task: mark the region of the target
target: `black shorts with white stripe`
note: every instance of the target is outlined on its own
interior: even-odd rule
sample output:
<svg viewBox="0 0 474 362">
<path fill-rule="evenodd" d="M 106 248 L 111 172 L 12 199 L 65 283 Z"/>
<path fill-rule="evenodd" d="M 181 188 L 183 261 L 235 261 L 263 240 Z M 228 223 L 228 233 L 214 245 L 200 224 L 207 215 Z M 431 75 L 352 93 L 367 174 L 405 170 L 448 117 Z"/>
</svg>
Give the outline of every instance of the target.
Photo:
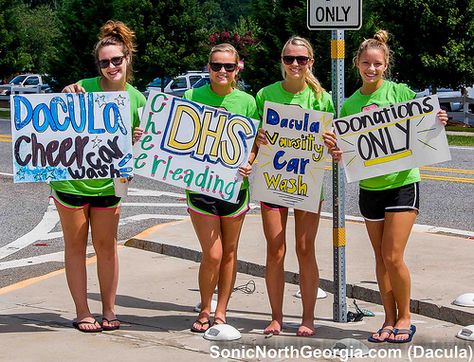
<svg viewBox="0 0 474 362">
<path fill-rule="evenodd" d="M 419 182 L 415 182 L 407 185 L 392 189 L 377 191 L 372 191 L 360 189 L 359 198 L 359 206 L 362 216 L 369 221 L 379 221 L 384 220 L 386 212 L 400 212 L 414 210 L 418 213 L 419 207 Z"/>
</svg>

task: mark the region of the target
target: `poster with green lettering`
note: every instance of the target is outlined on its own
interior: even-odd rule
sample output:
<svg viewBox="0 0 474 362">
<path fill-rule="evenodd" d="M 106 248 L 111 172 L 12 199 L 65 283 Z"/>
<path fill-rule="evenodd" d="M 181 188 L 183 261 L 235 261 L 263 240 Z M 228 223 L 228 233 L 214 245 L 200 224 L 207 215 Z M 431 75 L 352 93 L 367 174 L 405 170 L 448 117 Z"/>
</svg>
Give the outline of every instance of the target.
<svg viewBox="0 0 474 362">
<path fill-rule="evenodd" d="M 243 180 L 238 171 L 239 166 L 247 162 L 257 132 L 258 122 L 247 117 L 159 92 L 151 90 L 140 123 L 145 133 L 134 146 L 134 173 L 188 190 L 202 193 L 215 198 L 235 203 Z"/>
<path fill-rule="evenodd" d="M 436 95 L 423 98 L 415 99 L 405 102 L 384 107 L 373 108 L 368 111 L 335 120 L 334 125 L 338 146 L 343 151 L 342 159 L 348 183 L 413 168 L 447 161 L 451 159 L 444 126 L 437 118 L 437 112 L 441 109 Z"/>
<path fill-rule="evenodd" d="M 15 183 L 32 182 L 44 182 L 66 180 L 99 179 L 125 177 L 133 175 L 132 160 L 132 148 L 130 100 L 127 92 L 97 92 L 81 94 L 66 93 L 50 94 L 24 94 L 12 95 L 10 100 L 12 132 L 13 171 Z"/>
<path fill-rule="evenodd" d="M 252 197 L 257 200 L 279 205 L 312 212 L 318 212 L 324 173 L 324 168 L 327 161 L 327 149 L 324 145 L 322 138 L 322 133 L 330 128 L 333 115 L 330 113 L 304 109 L 296 105 L 284 105 L 266 101 L 264 109 L 262 127 L 265 131 L 268 141 L 268 145 L 261 145 L 253 168 L 253 178 L 251 182 L 253 190 Z"/>
</svg>

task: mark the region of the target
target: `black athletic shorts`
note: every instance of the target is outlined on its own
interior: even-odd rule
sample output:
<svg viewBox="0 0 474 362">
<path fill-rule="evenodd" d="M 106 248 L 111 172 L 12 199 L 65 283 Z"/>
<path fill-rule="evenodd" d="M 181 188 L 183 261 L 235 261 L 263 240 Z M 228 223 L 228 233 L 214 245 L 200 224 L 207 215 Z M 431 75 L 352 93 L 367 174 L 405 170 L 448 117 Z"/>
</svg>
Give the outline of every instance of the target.
<svg viewBox="0 0 474 362">
<path fill-rule="evenodd" d="M 380 221 L 385 219 L 385 212 L 398 212 L 414 210 L 419 211 L 419 182 L 411 184 L 392 189 L 379 191 L 372 191 L 360 189 L 359 198 L 359 206 L 362 216 L 369 221 Z"/>
<path fill-rule="evenodd" d="M 203 194 L 192 192 L 186 192 L 188 208 L 188 211 L 192 211 L 200 214 L 221 217 L 236 217 L 249 210 L 249 192 L 248 188 L 240 189 L 237 199 L 237 203 L 232 203 Z"/>
<path fill-rule="evenodd" d="M 88 205 L 93 208 L 114 209 L 118 207 L 122 199 L 114 195 L 106 196 L 87 196 L 70 194 L 52 190 L 51 197 L 63 206 L 70 209 L 79 209 L 84 207 Z"/>
</svg>

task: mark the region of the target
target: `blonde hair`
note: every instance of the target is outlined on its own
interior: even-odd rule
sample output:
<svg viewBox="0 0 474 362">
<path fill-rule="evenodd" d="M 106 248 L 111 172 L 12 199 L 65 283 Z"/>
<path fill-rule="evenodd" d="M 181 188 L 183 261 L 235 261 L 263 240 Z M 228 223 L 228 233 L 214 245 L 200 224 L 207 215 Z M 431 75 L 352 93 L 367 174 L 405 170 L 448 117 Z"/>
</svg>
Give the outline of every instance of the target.
<svg viewBox="0 0 474 362">
<path fill-rule="evenodd" d="M 281 56 L 282 58 L 288 45 L 302 46 L 306 48 L 308 53 L 308 57 L 312 60 L 314 59 L 314 54 L 313 47 L 307 39 L 297 36 L 292 36 L 285 44 L 282 49 Z M 318 80 L 314 75 L 312 71 L 312 66 L 308 67 L 305 76 L 305 82 L 313 91 L 318 98 L 323 91 L 324 93 L 324 89 Z M 281 64 L 281 70 L 283 78 L 286 78 L 285 68 Z"/>
<path fill-rule="evenodd" d="M 365 39 L 360 45 L 353 60 L 354 67 L 357 67 L 362 53 L 369 49 L 378 49 L 382 51 L 384 55 L 384 60 L 386 64 L 387 68 L 385 72 L 388 76 L 392 58 L 392 53 L 387 43 L 389 38 L 389 33 L 385 30 L 380 29 L 374 34 L 373 38 Z"/>
<path fill-rule="evenodd" d="M 238 53 L 234 46 L 228 43 L 223 43 L 216 45 L 211 48 L 208 58 L 208 62 L 211 63 L 212 57 L 214 53 L 219 52 L 228 52 L 233 54 L 235 62 L 236 65 L 237 63 L 237 69 L 239 64 L 240 58 Z M 236 78 L 237 80 L 238 73 L 237 73 L 231 85 L 233 88 L 237 87 Z"/>
<path fill-rule="evenodd" d="M 99 60 L 98 55 L 100 49 L 106 46 L 113 45 L 117 45 L 122 46 L 123 55 L 129 58 L 129 63 L 127 66 L 126 81 L 133 79 L 132 56 L 136 50 L 134 42 L 135 33 L 122 22 L 118 21 L 109 20 L 102 26 L 98 37 L 99 39 L 94 48 L 94 57 L 100 74 L 102 74 L 99 66 L 98 65 Z"/>
</svg>

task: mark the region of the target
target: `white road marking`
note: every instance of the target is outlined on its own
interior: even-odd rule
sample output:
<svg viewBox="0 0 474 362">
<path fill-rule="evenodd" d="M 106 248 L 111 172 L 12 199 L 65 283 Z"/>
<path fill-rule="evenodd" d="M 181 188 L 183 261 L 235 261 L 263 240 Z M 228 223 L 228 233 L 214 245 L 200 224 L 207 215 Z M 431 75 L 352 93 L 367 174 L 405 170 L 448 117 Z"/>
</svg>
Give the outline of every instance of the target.
<svg viewBox="0 0 474 362">
<path fill-rule="evenodd" d="M 147 220 L 152 219 L 173 220 L 181 220 L 186 218 L 189 216 L 183 215 L 175 215 L 155 214 L 141 214 L 137 215 L 131 216 L 121 219 L 119 222 L 119 225 L 124 225 L 139 221 Z"/>
<path fill-rule="evenodd" d="M 128 195 L 133 196 L 153 196 L 158 197 L 163 196 L 167 196 L 179 198 L 186 198 L 185 193 L 178 193 L 170 192 L 155 190 L 141 189 L 133 188 L 129 188 L 128 193 Z"/>
<path fill-rule="evenodd" d="M 0 270 L 4 270 L 9 269 L 21 267 L 36 265 L 49 262 L 64 262 L 64 251 L 47 254 L 30 257 L 21 259 L 13 260 L 5 262 L 0 262 Z M 87 254 L 95 252 L 92 246 L 89 246 L 86 251 Z"/>
<path fill-rule="evenodd" d="M 188 204 L 178 203 L 156 203 L 136 202 L 124 202 L 120 204 L 122 205 L 120 206 L 131 207 L 161 207 L 180 208 L 186 208 Z"/>
<path fill-rule="evenodd" d="M 0 248 L 0 260 L 28 246 L 38 240 L 42 240 L 42 238 L 47 238 L 48 233 L 56 226 L 59 221 L 59 217 L 57 213 L 54 204 L 50 203 L 42 219 L 36 227 L 32 230 L 21 237 L 10 243 Z"/>
<path fill-rule="evenodd" d="M 8 173 L 0 172 L 0 175 L 5 176 L 12 177 L 15 175 Z"/>
<path fill-rule="evenodd" d="M 470 147 L 456 146 L 451 146 L 448 148 L 458 150 L 463 150 L 474 151 L 474 147 Z"/>
</svg>

